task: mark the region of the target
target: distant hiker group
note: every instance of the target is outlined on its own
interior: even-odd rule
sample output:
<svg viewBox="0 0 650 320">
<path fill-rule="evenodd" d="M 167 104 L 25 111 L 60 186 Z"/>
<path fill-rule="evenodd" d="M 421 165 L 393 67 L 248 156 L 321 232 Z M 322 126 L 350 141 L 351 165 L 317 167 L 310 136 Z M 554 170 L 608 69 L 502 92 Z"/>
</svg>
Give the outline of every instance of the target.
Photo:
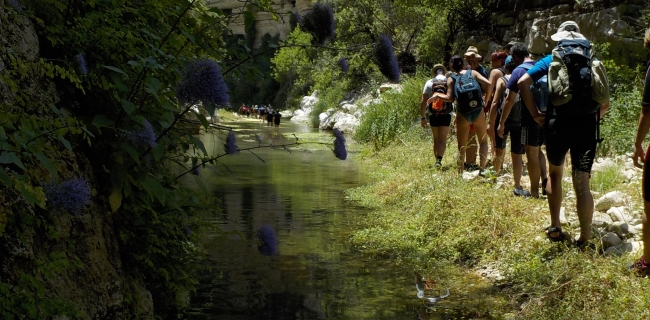
<svg viewBox="0 0 650 320">
<path fill-rule="evenodd" d="M 237 113 L 242 116 L 245 116 L 249 118 L 252 116 L 258 119 L 260 119 L 260 123 L 263 123 L 266 119 L 267 126 L 279 127 L 281 119 L 281 115 L 279 110 L 275 110 L 269 105 L 255 105 L 249 106 L 242 104 Z"/>
<path fill-rule="evenodd" d="M 582 35 L 576 22 L 566 20 L 550 38 L 557 43 L 551 53 L 537 61 L 533 60 L 526 45 L 516 41 L 490 55 L 492 70 L 488 73 L 479 63 L 482 58 L 476 47 L 470 46 L 463 56 L 453 55 L 448 64 L 450 72 L 441 64 L 433 66 L 433 78 L 425 83 L 420 104 L 421 124 L 422 128 L 431 127 L 436 167 L 441 167 L 453 114 L 459 155 L 457 161 L 458 171 L 471 170 L 484 170 L 492 167 L 498 175 L 502 172 L 507 140 L 509 136 L 514 184 L 513 195 L 538 198 L 547 194 L 551 221 L 546 230 L 547 237 L 552 242 L 568 240 L 568 235 L 561 229 L 560 212 L 563 198 L 562 181 L 565 158 L 570 153 L 573 186 L 576 194 L 576 207 L 580 225 L 580 234 L 572 243 L 581 249 L 589 246 L 594 203 L 589 184 L 591 170 L 600 136 L 600 122 L 609 107 L 609 84 L 603 64 L 595 58 L 592 44 Z M 650 128 L 650 81 L 646 81 L 639 127 L 635 149 L 635 163 L 642 167 L 638 160 L 649 163 L 641 143 Z M 643 218 L 644 255 L 633 265 L 640 274 L 650 274 L 645 258 L 650 256 L 650 225 L 645 212 Z M 650 171 L 644 166 L 643 191 L 646 211 L 650 210 Z M 521 184 L 524 153 L 527 160 L 527 168 L 530 179 L 530 190 L 524 190 Z M 647 30 L 644 44 L 650 52 L 650 29 Z M 479 164 L 475 164 L 477 148 L 479 152 Z"/>
</svg>

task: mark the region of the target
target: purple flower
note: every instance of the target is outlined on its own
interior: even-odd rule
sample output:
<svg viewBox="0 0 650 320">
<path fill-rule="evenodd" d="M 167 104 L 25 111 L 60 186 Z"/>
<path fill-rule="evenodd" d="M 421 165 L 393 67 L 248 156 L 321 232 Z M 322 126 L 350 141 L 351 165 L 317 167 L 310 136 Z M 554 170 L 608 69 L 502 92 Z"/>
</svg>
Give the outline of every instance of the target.
<svg viewBox="0 0 650 320">
<path fill-rule="evenodd" d="M 238 148 L 236 145 L 236 140 L 234 132 L 231 130 L 228 135 L 226 142 L 224 145 L 225 152 L 228 154 L 234 154 L 238 153 Z"/>
<path fill-rule="evenodd" d="M 124 138 L 130 142 L 136 149 L 145 150 L 149 148 L 154 148 L 157 144 L 156 140 L 157 136 L 151 124 L 145 119 L 142 129 L 138 131 L 124 131 Z"/>
<path fill-rule="evenodd" d="M 85 75 L 88 73 L 86 62 L 84 57 L 83 54 L 79 53 L 79 54 L 75 56 L 75 58 L 77 65 L 77 70 L 80 74 Z"/>
<path fill-rule="evenodd" d="M 347 73 L 349 70 L 349 66 L 345 58 L 343 57 L 339 59 L 338 64 L 343 73 Z"/>
<path fill-rule="evenodd" d="M 391 40 L 388 36 L 384 35 L 380 35 L 378 42 L 375 44 L 373 52 L 374 60 L 375 64 L 379 67 L 380 72 L 391 82 L 400 82 L 400 73 L 399 68 L 396 57 L 394 54 L 394 52 Z"/>
<path fill-rule="evenodd" d="M 277 241 L 275 233 L 273 229 L 269 226 L 265 224 L 258 230 L 257 235 L 259 240 L 261 244 L 258 246 L 258 250 L 264 255 L 271 256 L 277 254 Z"/>
<path fill-rule="evenodd" d="M 51 180 L 43 185 L 43 189 L 47 199 L 48 206 L 52 212 L 60 213 L 63 212 L 69 212 L 77 216 L 85 206 L 90 201 L 91 191 L 89 184 L 84 178 L 75 177 L 60 183 Z"/>
<path fill-rule="evenodd" d="M 346 160 L 347 158 L 347 152 L 345 144 L 346 140 L 340 130 L 336 128 L 335 127 L 333 131 L 335 138 L 334 145 L 334 149 L 333 151 L 336 157 L 341 160 Z"/>
<path fill-rule="evenodd" d="M 9 4 L 17 11 L 21 11 L 23 10 L 23 6 L 21 6 L 20 2 L 17 0 L 9 0 Z"/>
<path fill-rule="evenodd" d="M 306 13 L 300 24 L 301 29 L 312 34 L 314 42 L 323 45 L 327 43 L 335 34 L 335 22 L 333 12 L 333 10 L 329 4 L 324 4 L 318 1 L 307 14 Z"/>
<path fill-rule="evenodd" d="M 184 103 L 191 105 L 201 103 L 209 105 L 213 107 L 224 106 L 229 102 L 228 88 L 220 69 L 219 65 L 214 61 L 210 59 L 200 59 L 189 63 L 182 72 L 180 81 L 176 91 L 178 98 Z"/>
</svg>

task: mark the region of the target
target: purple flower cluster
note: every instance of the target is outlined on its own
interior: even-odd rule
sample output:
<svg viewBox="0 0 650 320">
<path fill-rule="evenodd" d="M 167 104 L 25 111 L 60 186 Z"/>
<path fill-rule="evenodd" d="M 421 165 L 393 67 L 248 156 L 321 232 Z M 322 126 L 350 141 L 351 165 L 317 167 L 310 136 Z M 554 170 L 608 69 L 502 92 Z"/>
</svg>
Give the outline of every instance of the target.
<svg viewBox="0 0 650 320">
<path fill-rule="evenodd" d="M 83 54 L 80 53 L 75 56 L 75 60 L 77 65 L 77 70 L 80 74 L 85 75 L 88 73 L 86 62 L 84 57 Z"/>
<path fill-rule="evenodd" d="M 221 72 L 221 69 L 217 63 L 210 59 L 200 59 L 189 63 L 182 72 L 179 85 L 176 89 L 176 93 L 179 99 L 184 103 L 191 105 L 202 103 L 216 107 L 225 105 L 229 102 L 228 88 Z"/>
<path fill-rule="evenodd" d="M 125 131 L 124 135 L 126 140 L 132 143 L 135 148 L 141 150 L 145 150 L 149 148 L 154 148 L 157 144 L 156 140 L 157 136 L 151 124 L 145 119 L 142 129 L 138 131 Z"/>
<path fill-rule="evenodd" d="M 9 0 L 9 4 L 17 11 L 22 11 L 23 9 L 23 7 L 18 0 Z"/>
<path fill-rule="evenodd" d="M 300 24 L 301 29 L 312 34 L 314 42 L 324 45 L 335 35 L 335 21 L 332 7 L 328 4 L 324 4 L 318 1 L 307 14 L 306 13 Z"/>
<path fill-rule="evenodd" d="M 227 154 L 234 154 L 238 153 L 238 148 L 236 145 L 236 140 L 234 132 L 231 130 L 228 135 L 226 141 L 224 145 L 224 149 Z"/>
<path fill-rule="evenodd" d="M 333 151 L 336 157 L 341 160 L 346 160 L 347 158 L 347 152 L 345 144 L 346 140 L 342 133 L 339 129 L 335 128 L 334 127 L 333 131 L 335 138 L 334 145 L 334 149 Z"/>
<path fill-rule="evenodd" d="M 397 60 L 394 51 L 391 39 L 385 35 L 380 35 L 378 42 L 375 44 L 373 52 L 374 60 L 375 64 L 379 67 L 380 72 L 390 81 L 395 83 L 400 81 L 400 72 Z"/>
<path fill-rule="evenodd" d="M 65 212 L 69 212 L 77 216 L 85 206 L 90 201 L 91 191 L 89 184 L 84 178 L 74 177 L 74 178 L 58 183 L 52 180 L 42 185 L 50 210 L 57 213 Z"/>
<path fill-rule="evenodd" d="M 258 247 L 259 252 L 267 256 L 272 256 L 277 254 L 277 241 L 275 233 L 273 229 L 269 226 L 265 224 L 258 230 L 257 235 L 259 240 L 261 244 Z"/>
<path fill-rule="evenodd" d="M 339 59 L 338 64 L 338 65 L 342 71 L 342 72 L 347 73 L 349 70 L 349 66 L 347 60 L 343 57 Z"/>
</svg>

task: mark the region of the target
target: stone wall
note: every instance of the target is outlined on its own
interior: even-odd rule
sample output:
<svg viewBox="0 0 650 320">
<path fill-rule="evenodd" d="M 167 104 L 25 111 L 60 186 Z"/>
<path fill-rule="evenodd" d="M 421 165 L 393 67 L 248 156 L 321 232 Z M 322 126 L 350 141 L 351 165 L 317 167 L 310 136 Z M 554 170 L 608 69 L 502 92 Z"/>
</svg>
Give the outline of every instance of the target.
<svg viewBox="0 0 650 320">
<path fill-rule="evenodd" d="M 570 20 L 576 21 L 580 27 L 582 33 L 593 42 L 600 43 L 610 42 L 610 53 L 628 63 L 637 63 L 645 60 L 646 54 L 642 44 L 643 27 L 637 24 L 641 10 L 647 8 L 646 0 L 584 0 L 578 2 L 574 0 L 489 0 L 488 7 L 492 14 L 493 29 L 488 32 L 479 32 L 472 35 L 464 35 L 466 46 L 472 45 L 476 46 L 484 57 L 511 41 L 521 41 L 527 44 L 533 56 L 539 56 L 549 53 L 556 43 L 549 38 L 563 21 Z"/>
<path fill-rule="evenodd" d="M 256 14 L 255 26 L 257 31 L 254 43 L 255 49 L 261 45 L 261 38 L 266 34 L 273 36 L 279 35 L 280 39 L 286 39 L 287 35 L 292 31 L 289 23 L 291 14 L 292 15 L 296 12 L 303 16 L 311 7 L 313 0 L 274 0 L 273 9 L 278 13 L 276 21 L 271 14 L 266 12 L 260 12 Z M 234 20 L 228 24 L 230 31 L 237 35 L 245 35 L 244 17 L 241 13 L 245 8 L 242 6 L 242 2 L 238 0 L 205 0 L 207 7 L 216 7 L 228 14 Z"/>
</svg>

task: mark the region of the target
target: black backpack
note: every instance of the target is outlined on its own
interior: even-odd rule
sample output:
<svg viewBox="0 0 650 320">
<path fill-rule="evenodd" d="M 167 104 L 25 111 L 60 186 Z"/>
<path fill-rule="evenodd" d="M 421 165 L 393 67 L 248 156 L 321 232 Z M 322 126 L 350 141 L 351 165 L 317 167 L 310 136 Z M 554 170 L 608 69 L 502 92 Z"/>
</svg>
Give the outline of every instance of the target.
<svg viewBox="0 0 650 320">
<path fill-rule="evenodd" d="M 451 102 L 444 102 L 440 101 L 434 104 L 432 103 L 427 104 L 427 109 L 429 113 L 434 114 L 449 114 L 453 110 L 453 106 Z M 447 82 L 445 78 L 445 80 L 433 78 L 432 80 L 432 94 L 436 93 L 447 94 Z"/>
<path fill-rule="evenodd" d="M 479 82 L 473 77 L 473 73 L 470 69 L 463 74 L 452 75 L 454 82 L 454 90 L 456 99 L 458 103 L 458 111 L 462 114 L 469 114 L 477 111 L 483 108 L 482 92 Z"/>
</svg>

